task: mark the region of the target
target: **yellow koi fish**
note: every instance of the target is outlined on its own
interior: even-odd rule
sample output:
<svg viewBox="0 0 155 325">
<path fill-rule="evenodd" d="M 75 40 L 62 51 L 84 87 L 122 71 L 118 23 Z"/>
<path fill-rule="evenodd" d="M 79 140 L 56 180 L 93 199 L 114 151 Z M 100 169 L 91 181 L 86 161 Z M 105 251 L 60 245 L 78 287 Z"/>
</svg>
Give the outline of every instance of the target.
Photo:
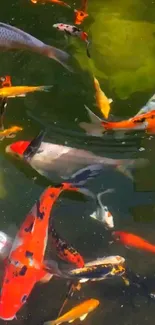
<svg viewBox="0 0 155 325">
<path fill-rule="evenodd" d="M 13 138 L 15 137 L 15 133 L 16 133 L 23 130 L 23 128 L 18 126 L 13 126 L 7 129 L 3 129 L 5 130 L 0 131 L 0 139 L 1 141 L 3 137 Z"/>
<path fill-rule="evenodd" d="M 3 98 L 9 97 L 7 98 L 16 97 L 25 97 L 26 94 L 30 92 L 39 91 L 48 91 L 50 90 L 52 86 L 13 86 L 9 87 L 4 87 L 0 89 L 0 97 L 5 97 Z"/>
<path fill-rule="evenodd" d="M 99 301 L 95 299 L 91 299 L 87 300 L 74 307 L 68 312 L 61 316 L 55 320 L 44 323 L 44 325 L 57 325 L 61 324 L 65 322 L 69 322 L 70 323 L 79 318 L 82 321 L 87 317 L 88 313 L 89 313 L 98 307 L 99 303 Z"/>
<path fill-rule="evenodd" d="M 111 104 L 113 100 L 112 99 L 108 99 L 102 90 L 101 91 L 100 85 L 97 79 L 94 76 L 94 85 L 96 92 L 96 103 L 101 112 L 106 119 L 108 118 L 110 110 L 110 102 Z"/>
</svg>

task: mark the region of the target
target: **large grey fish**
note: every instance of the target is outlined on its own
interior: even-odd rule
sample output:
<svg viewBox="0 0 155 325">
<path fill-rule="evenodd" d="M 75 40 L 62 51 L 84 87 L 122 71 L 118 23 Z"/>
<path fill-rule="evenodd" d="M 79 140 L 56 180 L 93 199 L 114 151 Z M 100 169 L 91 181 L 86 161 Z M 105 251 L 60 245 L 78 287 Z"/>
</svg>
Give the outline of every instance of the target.
<svg viewBox="0 0 155 325">
<path fill-rule="evenodd" d="M 81 186 L 88 180 L 93 178 L 99 174 L 106 166 L 111 167 L 119 171 L 124 173 L 128 177 L 132 178 L 131 171 L 127 168 L 132 168 L 136 166 L 140 166 L 147 162 L 145 159 L 124 159 L 120 160 L 116 159 L 108 158 L 96 155 L 90 151 L 78 149 L 66 146 L 45 142 L 43 140 L 45 133 L 41 131 L 39 135 L 31 141 L 18 141 L 11 144 L 6 147 L 6 152 L 16 157 L 20 158 L 24 160 L 34 168 L 37 172 L 53 181 L 58 182 L 67 181 L 77 185 Z"/>
<path fill-rule="evenodd" d="M 65 67 L 70 70 L 71 70 L 66 63 L 69 57 L 69 55 L 65 52 L 61 50 L 54 47 L 48 45 L 38 39 L 27 33 L 13 26 L 4 23 L 0 23 L 0 50 L 18 50 L 16 49 L 23 50 L 29 50 L 35 52 L 53 59 L 57 61 Z"/>
</svg>

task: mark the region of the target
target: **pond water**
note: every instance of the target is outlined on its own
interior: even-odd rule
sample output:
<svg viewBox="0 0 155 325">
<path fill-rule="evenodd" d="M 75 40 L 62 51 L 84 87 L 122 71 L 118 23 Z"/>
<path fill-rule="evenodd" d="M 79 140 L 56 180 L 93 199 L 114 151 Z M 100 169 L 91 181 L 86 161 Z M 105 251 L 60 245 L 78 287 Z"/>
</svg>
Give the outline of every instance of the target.
<svg viewBox="0 0 155 325">
<path fill-rule="evenodd" d="M 77 39 L 71 39 L 67 42 L 62 33 L 57 32 L 51 25 L 58 22 L 73 24 L 73 11 L 57 5 L 34 5 L 28 0 L 6 0 L 1 5 L 0 15 L 1 21 L 16 26 L 46 42 L 65 50 L 71 54 L 75 73 L 70 73 L 57 63 L 53 61 L 35 54 L 26 52 L 14 52 L 0 53 L 0 75 L 11 75 L 13 85 L 54 85 L 50 93 L 33 93 L 24 98 L 10 99 L 5 120 L 5 127 L 12 125 L 20 125 L 25 129 L 17 134 L 16 140 L 31 140 L 43 127 L 48 126 L 47 140 L 59 144 L 66 144 L 79 148 L 84 148 L 106 157 L 124 158 L 143 157 L 149 159 L 149 165 L 133 171 L 134 180 L 133 182 L 120 173 L 112 171 L 103 171 L 100 176 L 88 183 L 87 187 L 96 193 L 106 188 L 114 188 L 115 192 L 105 196 L 104 201 L 114 215 L 115 229 L 136 233 L 155 244 L 155 139 L 142 134 L 130 135 L 125 143 L 110 136 L 105 139 L 87 137 L 78 125 L 80 121 L 87 121 L 87 116 L 84 108 L 84 104 L 88 105 L 94 112 L 99 113 L 95 105 L 92 70 L 100 82 L 101 87 L 108 97 L 113 99 L 111 114 L 119 120 L 134 115 L 147 101 L 154 94 L 155 84 L 155 9 L 155 3 L 150 0 L 89 0 L 89 16 L 85 21 L 83 25 L 84 30 L 88 32 L 92 41 L 91 50 L 93 65 L 91 65 L 86 55 L 84 44 Z M 89 217 L 95 208 L 95 204 L 90 200 L 84 201 L 81 197 L 67 194 L 61 197 L 53 212 L 56 217 L 56 227 L 63 237 L 75 246 L 87 260 L 107 255 L 117 254 L 125 257 L 128 266 L 132 272 L 139 275 L 141 285 L 133 285 L 130 289 L 125 286 L 121 279 L 117 281 L 100 282 L 85 286 L 80 293 L 76 294 L 65 310 L 69 309 L 81 299 L 98 298 L 101 306 L 84 321 L 86 325 L 97 324 L 137 324 L 153 323 L 155 302 L 147 299 L 146 291 L 155 291 L 155 258 L 153 254 L 131 250 L 117 244 L 109 245 L 110 235 L 104 228 Z M 20 161 L 12 159 L 4 152 L 6 145 L 11 143 L 12 139 L 4 139 L 0 147 L 0 203 L 1 209 L 0 228 L 12 235 L 19 226 L 31 207 L 44 189 L 52 183 L 39 175 L 27 165 Z M 66 293 L 66 282 L 55 278 L 49 283 L 36 285 L 27 303 L 18 314 L 18 318 L 11 323 L 18 324 L 42 324 L 44 320 L 56 318 Z M 73 8 L 80 8 L 80 1 L 67 0 Z"/>
</svg>

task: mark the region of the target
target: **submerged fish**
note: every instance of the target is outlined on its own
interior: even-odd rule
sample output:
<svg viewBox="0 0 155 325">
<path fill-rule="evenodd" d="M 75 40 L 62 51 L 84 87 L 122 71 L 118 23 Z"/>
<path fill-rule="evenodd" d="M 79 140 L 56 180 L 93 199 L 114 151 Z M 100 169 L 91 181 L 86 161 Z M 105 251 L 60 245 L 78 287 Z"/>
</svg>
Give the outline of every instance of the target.
<svg viewBox="0 0 155 325">
<path fill-rule="evenodd" d="M 9 86 L 11 87 L 6 87 L 0 88 L 0 97 L 4 98 L 19 97 L 25 97 L 26 94 L 31 92 L 40 91 L 48 91 L 54 86 Z"/>
<path fill-rule="evenodd" d="M 79 125 L 85 130 L 87 134 L 95 136 L 103 136 L 104 131 L 105 132 L 110 131 L 122 132 L 122 134 L 128 132 L 142 130 L 146 131 L 149 133 L 155 133 L 155 110 L 138 116 L 133 117 L 127 120 L 113 122 L 107 121 L 105 121 L 96 116 L 86 105 L 85 107 L 87 110 L 91 123 L 81 122 Z"/>
<path fill-rule="evenodd" d="M 8 102 L 7 98 L 3 98 L 5 97 L 1 98 L 0 99 L 0 129 L 4 130 L 4 118 L 6 111 L 6 109 Z M 0 88 L 7 87 L 11 87 L 12 85 L 11 81 L 11 77 L 7 75 L 7 76 L 0 77 Z"/>
<path fill-rule="evenodd" d="M 88 39 L 88 34 L 80 29 L 73 25 L 71 25 L 60 23 L 56 23 L 58 24 L 54 24 L 53 27 L 60 31 L 64 32 L 67 35 L 77 37 L 79 38 L 86 43 L 87 49 L 86 47 L 87 51 L 87 55 L 90 59 L 89 46 L 90 43 Z"/>
<path fill-rule="evenodd" d="M 17 132 L 21 131 L 24 129 L 21 127 L 17 126 L 13 126 L 7 129 L 3 129 L 5 130 L 0 131 L 0 140 L 4 139 L 5 137 L 8 138 L 14 138 Z"/>
<path fill-rule="evenodd" d="M 51 236 L 52 243 L 56 250 L 56 253 L 59 258 L 69 263 L 74 264 L 78 267 L 80 267 L 80 268 L 84 266 L 84 260 L 83 258 L 77 250 L 75 249 L 63 239 L 60 236 L 56 231 L 52 224 L 49 229 L 49 233 Z"/>
<path fill-rule="evenodd" d="M 82 0 L 81 7 L 81 8 L 77 10 L 77 9 L 74 10 L 75 14 L 75 19 L 74 23 L 77 25 L 80 25 L 84 20 L 84 19 L 88 17 L 87 8 L 88 0 Z"/>
<path fill-rule="evenodd" d="M 62 64 L 62 65 L 68 69 L 69 69 L 68 64 L 67 66 L 66 62 L 70 56 L 65 52 L 61 50 L 51 46 L 47 45 L 41 41 L 29 34 L 13 26 L 2 23 L 0 23 L 0 48 L 6 50 L 29 50 L 33 52 L 35 52 L 53 59 L 57 61 Z"/>
<path fill-rule="evenodd" d="M 125 272 L 125 268 L 123 264 L 122 263 L 110 264 L 109 261 L 110 257 L 108 260 L 108 261 L 107 265 L 103 259 L 103 264 L 101 259 L 100 262 L 101 263 L 95 263 L 96 261 L 89 262 L 87 266 L 87 264 L 82 268 L 74 269 L 70 271 L 67 272 L 68 276 L 69 276 L 74 279 L 79 279 L 80 284 L 81 283 L 84 283 L 88 281 L 101 281 L 106 279 L 110 279 L 114 277 L 115 276 L 122 276 Z"/>
<path fill-rule="evenodd" d="M 138 236 L 131 233 L 120 231 L 114 231 L 112 234 L 115 240 L 118 241 L 124 245 L 128 247 L 132 247 L 143 250 L 153 253 L 155 253 L 155 245 L 154 245 L 150 243 L 144 239 Z"/>
<path fill-rule="evenodd" d="M 59 0 L 31 0 L 31 2 L 35 4 L 38 3 L 45 4 L 47 2 L 56 4 L 70 8 L 71 8 L 70 5 L 69 6 L 66 2 Z"/>
<path fill-rule="evenodd" d="M 97 202 L 98 206 L 96 211 L 89 216 L 101 222 L 105 225 L 106 228 L 110 229 L 114 227 L 114 223 L 112 214 L 109 211 L 107 206 L 104 206 L 102 202 L 101 201 L 101 196 L 107 193 L 110 193 L 114 190 L 110 189 L 103 192 L 97 194 Z"/>
<path fill-rule="evenodd" d="M 15 318 L 18 311 L 26 302 L 29 295 L 37 281 L 45 282 L 49 281 L 53 275 L 61 276 L 65 277 L 58 268 L 57 263 L 53 261 L 44 261 L 44 256 L 46 248 L 48 236 L 48 229 L 51 209 L 59 196 L 64 190 L 78 192 L 80 189 L 74 187 L 68 183 L 63 183 L 56 187 L 48 187 L 37 201 L 26 217 L 17 234 L 14 240 L 6 263 L 4 277 L 2 285 L 0 300 L 0 318 L 4 320 L 11 320 Z"/>
<path fill-rule="evenodd" d="M 100 85 L 98 80 L 94 77 L 94 85 L 96 92 L 96 103 L 102 114 L 106 119 L 108 118 L 110 110 L 110 103 L 114 102 L 113 101 L 112 99 L 108 99 L 103 91 L 101 90 Z"/>
<path fill-rule="evenodd" d="M 120 160 L 102 157 L 96 155 L 89 151 L 85 150 L 77 149 L 61 145 L 54 144 L 52 143 L 42 142 L 44 134 L 40 134 L 31 141 L 19 141 L 12 144 L 6 147 L 6 152 L 16 157 L 23 159 L 28 163 L 39 173 L 53 180 L 54 176 L 57 182 L 64 180 L 78 185 L 82 183 L 82 186 L 87 180 L 96 176 L 106 167 L 111 167 L 121 172 L 127 176 L 132 178 L 130 171 L 128 168 L 132 168 L 137 165 L 140 166 L 147 161 L 143 159 L 134 160 L 136 159 L 128 159 Z"/>
<path fill-rule="evenodd" d="M 95 299 L 90 299 L 85 301 L 84 301 L 76 306 L 77 307 L 74 307 L 69 311 L 55 320 L 46 322 L 45 321 L 44 325 L 57 325 L 61 324 L 65 322 L 69 322 L 70 323 L 79 318 L 82 321 L 86 318 L 89 313 L 98 307 L 99 303 L 99 301 Z"/>
</svg>

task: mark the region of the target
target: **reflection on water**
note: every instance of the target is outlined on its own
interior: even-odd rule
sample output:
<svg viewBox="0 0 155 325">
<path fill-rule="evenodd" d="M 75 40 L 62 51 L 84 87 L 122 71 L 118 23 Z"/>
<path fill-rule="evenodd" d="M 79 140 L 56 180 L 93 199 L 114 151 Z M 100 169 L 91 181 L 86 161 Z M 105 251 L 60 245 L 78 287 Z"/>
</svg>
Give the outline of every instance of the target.
<svg viewBox="0 0 155 325">
<path fill-rule="evenodd" d="M 62 34 L 55 31 L 52 26 L 56 22 L 72 23 L 72 12 L 63 7 L 51 5 L 32 5 L 29 0 L 6 0 L 1 7 L 1 21 L 12 24 L 55 46 L 59 46 L 72 54 L 78 61 L 74 62 L 76 73 L 72 74 L 65 70 L 55 62 L 31 53 L 0 53 L 0 75 L 11 75 L 13 85 L 35 85 L 39 84 L 54 85 L 50 93 L 38 93 L 30 94 L 26 98 L 10 99 L 4 126 L 20 125 L 25 129 L 15 139 L 30 139 L 37 134 L 42 127 L 48 127 L 47 139 L 55 143 L 65 144 L 90 150 L 98 154 L 119 158 L 144 157 L 149 160 L 149 166 L 135 171 L 133 184 L 121 174 L 113 171 L 103 171 L 99 177 L 87 185 L 96 193 L 106 188 L 114 188 L 115 192 L 104 197 L 104 203 L 108 206 L 114 217 L 116 228 L 136 233 L 155 243 L 155 210 L 154 201 L 155 197 L 154 138 L 144 137 L 139 133 L 135 136 L 131 135 L 124 141 L 114 139 L 110 136 L 103 139 L 86 137 L 82 130 L 78 129 L 78 123 L 87 119 L 84 108 L 84 104 L 95 110 L 91 66 L 88 62 L 83 44 L 77 40 L 72 39 L 67 43 Z M 84 29 L 88 31 L 92 40 L 91 53 L 94 60 L 93 70 L 100 82 L 102 88 L 109 98 L 113 98 L 112 111 L 113 116 L 122 117 L 133 116 L 154 92 L 155 78 L 154 50 L 155 46 L 154 3 L 149 0 L 124 0 L 89 0 L 89 7 L 90 17 L 85 21 Z M 128 267 L 136 274 L 140 274 L 140 279 L 134 279 L 133 284 L 130 288 L 125 287 L 121 280 L 88 285 L 85 285 L 83 290 L 73 298 L 73 302 L 68 305 L 67 310 L 80 298 L 89 297 L 99 298 L 101 305 L 97 311 L 85 320 L 85 325 L 109 323 L 107 324 L 144 324 L 149 321 L 153 323 L 154 311 L 154 302 L 147 299 L 147 292 L 155 290 L 154 267 L 154 256 L 150 254 L 129 250 L 122 246 L 116 245 L 108 245 L 111 238 L 104 228 L 89 217 L 95 208 L 90 200 L 85 202 L 78 198 L 66 194 L 59 202 L 54 209 L 57 230 L 83 254 L 86 260 L 109 254 L 118 254 L 123 256 L 127 259 Z M 1 217 L 0 222 L 2 230 L 7 230 L 10 224 L 18 227 L 34 202 L 49 182 L 39 175 L 23 162 L 15 160 L 5 155 L 4 150 L 6 145 L 10 144 L 11 139 L 5 139 L 0 145 L 0 181 Z M 40 325 L 45 320 L 55 318 L 66 294 L 66 281 L 55 279 L 47 284 L 38 284 L 33 291 L 27 303 L 20 312 L 18 319 L 12 323 Z M 141 147 L 145 149 L 143 152 L 139 151 Z M 81 3 L 77 0 L 76 7 Z"/>
</svg>

